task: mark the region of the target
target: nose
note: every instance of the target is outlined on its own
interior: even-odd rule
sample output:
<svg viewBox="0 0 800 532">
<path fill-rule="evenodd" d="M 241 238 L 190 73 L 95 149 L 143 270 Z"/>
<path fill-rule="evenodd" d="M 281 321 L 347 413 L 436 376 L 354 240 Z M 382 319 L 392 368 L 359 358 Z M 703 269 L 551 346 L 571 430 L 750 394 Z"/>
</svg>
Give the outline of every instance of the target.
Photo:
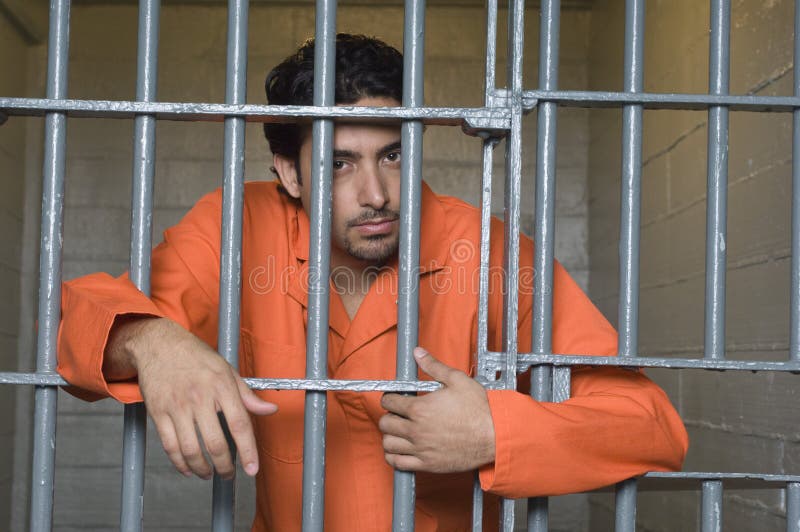
<svg viewBox="0 0 800 532">
<path fill-rule="evenodd" d="M 359 202 L 361 206 L 373 208 L 379 210 L 385 207 L 389 200 L 385 182 L 380 170 L 377 166 L 371 166 L 367 168 L 363 168 L 360 184 L 359 195 Z"/>
</svg>

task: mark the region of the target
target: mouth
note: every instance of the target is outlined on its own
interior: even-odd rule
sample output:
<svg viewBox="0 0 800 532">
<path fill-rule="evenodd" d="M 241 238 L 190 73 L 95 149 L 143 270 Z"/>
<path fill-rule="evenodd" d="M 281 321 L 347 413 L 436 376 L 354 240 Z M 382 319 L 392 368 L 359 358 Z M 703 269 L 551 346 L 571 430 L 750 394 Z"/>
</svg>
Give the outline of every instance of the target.
<svg viewBox="0 0 800 532">
<path fill-rule="evenodd" d="M 364 221 L 353 225 L 357 232 L 365 236 L 372 236 L 389 234 L 394 230 L 398 222 L 397 217 L 383 217 L 381 218 L 376 218 Z"/>
</svg>

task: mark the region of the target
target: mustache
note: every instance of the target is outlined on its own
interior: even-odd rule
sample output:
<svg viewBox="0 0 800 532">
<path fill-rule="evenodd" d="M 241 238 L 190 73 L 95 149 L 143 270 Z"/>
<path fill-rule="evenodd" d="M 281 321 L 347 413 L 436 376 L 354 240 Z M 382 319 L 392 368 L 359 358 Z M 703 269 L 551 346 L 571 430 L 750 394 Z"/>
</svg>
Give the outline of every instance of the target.
<svg viewBox="0 0 800 532">
<path fill-rule="evenodd" d="M 384 208 L 379 210 L 371 209 L 363 212 L 357 217 L 348 221 L 347 226 L 351 227 L 363 224 L 375 219 L 389 219 L 393 220 L 399 218 L 399 211 Z"/>
</svg>

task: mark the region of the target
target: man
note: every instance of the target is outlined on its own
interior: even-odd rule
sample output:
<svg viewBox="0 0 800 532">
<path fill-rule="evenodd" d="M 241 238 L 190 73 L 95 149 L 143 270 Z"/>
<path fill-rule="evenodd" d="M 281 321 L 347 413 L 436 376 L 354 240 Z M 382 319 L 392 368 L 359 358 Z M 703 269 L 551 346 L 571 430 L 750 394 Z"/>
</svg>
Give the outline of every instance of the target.
<svg viewBox="0 0 800 532">
<path fill-rule="evenodd" d="M 638 371 L 578 368 L 572 371 L 572 398 L 564 404 L 539 403 L 516 391 L 486 391 L 469 377 L 477 350 L 477 285 L 480 218 L 476 209 L 458 200 L 437 195 L 423 187 L 420 257 L 420 346 L 414 353 L 423 377 L 441 381 L 443 390 L 415 397 L 347 392 L 329 393 L 326 462 L 326 530 L 371 531 L 390 529 L 393 467 L 418 472 L 416 524 L 418 530 L 469 530 L 472 470 L 479 469 L 482 486 L 494 494 L 514 497 L 556 494 L 591 489 L 648 471 L 679 469 L 687 446 L 686 432 L 663 392 Z M 234 473 L 217 414 L 224 413 L 247 475 L 256 475 L 257 505 L 254 530 L 299 530 L 301 511 L 303 392 L 249 391 L 239 376 L 216 352 L 221 198 L 219 190 L 202 199 L 153 251 L 151 299 L 142 296 L 128 280 L 97 273 L 65 284 L 58 370 L 88 400 L 110 395 L 124 402 L 144 400 L 168 455 L 179 472 L 208 478 L 214 470 L 228 478 Z M 340 121 L 335 128 L 331 242 L 331 291 L 328 371 L 335 379 L 393 379 L 395 368 L 398 221 L 401 152 L 398 126 Z M 304 376 L 308 270 L 311 137 L 308 125 L 266 124 L 265 133 L 272 150 L 278 183 L 256 182 L 246 184 L 243 231 L 240 371 L 245 376 L 299 378 Z M 336 104 L 396 106 L 401 100 L 402 58 L 398 51 L 375 39 L 344 34 L 337 36 Z M 612 355 L 616 350 L 616 334 L 560 265 L 555 265 L 553 347 L 559 353 Z M 314 42 L 309 41 L 267 75 L 266 90 L 269 104 L 312 104 Z M 502 279 L 492 277 L 489 306 L 489 349 L 501 351 Z M 531 286 L 520 283 L 520 350 L 529 350 L 531 341 Z M 492 224 L 492 268 L 502 267 L 502 224 Z M 522 237 L 521 269 L 532 272 L 532 242 Z M 491 496 L 486 515 L 496 515 L 496 500 Z M 212 463 L 202 457 L 205 446 Z"/>
</svg>

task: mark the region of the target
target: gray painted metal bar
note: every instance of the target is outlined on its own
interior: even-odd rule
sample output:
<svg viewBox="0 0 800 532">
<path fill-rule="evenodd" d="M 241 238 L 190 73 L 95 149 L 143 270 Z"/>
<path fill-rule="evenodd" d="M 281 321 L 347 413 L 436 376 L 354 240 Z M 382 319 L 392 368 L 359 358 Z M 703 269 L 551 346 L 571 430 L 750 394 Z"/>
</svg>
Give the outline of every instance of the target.
<svg viewBox="0 0 800 532">
<path fill-rule="evenodd" d="M 57 335 L 60 318 L 61 286 L 61 267 L 63 232 L 63 212 L 66 136 L 66 115 L 56 112 L 46 114 L 43 174 L 43 188 L 39 274 L 38 321 L 36 367 L 37 373 L 55 374 Z M 54 482 L 57 399 L 58 390 L 51 387 L 36 387 L 35 392 L 32 477 L 31 484 L 30 530 L 34 532 L 44 532 L 52 529 Z M 67 94 L 70 4 L 68 0 L 52 0 L 50 7 L 50 24 L 48 45 L 47 98 L 64 98 Z"/>
<path fill-rule="evenodd" d="M 628 479 L 617 484 L 615 490 L 616 494 L 615 501 L 615 532 L 635 532 L 636 514 L 637 507 L 636 502 L 637 492 L 636 479 Z"/>
<path fill-rule="evenodd" d="M 800 371 L 800 361 L 774 361 L 740 360 L 683 358 L 638 357 L 634 360 L 621 360 L 617 357 L 606 357 L 587 355 L 572 355 L 564 354 L 542 355 L 527 353 L 518 354 L 518 372 L 524 372 L 532 365 L 548 364 L 559 366 L 585 365 L 592 366 L 615 366 L 633 368 L 641 368 L 652 367 L 676 369 L 698 369 L 719 370 L 796 372 Z M 487 356 L 490 362 L 498 365 L 504 362 L 502 353 L 488 352 Z"/>
<path fill-rule="evenodd" d="M 313 122 L 312 131 L 311 219 L 308 282 L 309 287 L 306 358 L 306 378 L 322 380 L 327 378 L 329 311 L 330 236 L 331 218 L 333 123 L 332 119 L 318 119 Z M 322 532 L 324 526 L 325 446 L 327 406 L 326 392 L 307 391 L 305 397 L 304 443 L 303 450 L 303 507 L 302 532 Z M 315 106 L 333 106 L 335 102 L 335 68 L 336 0 L 317 0 L 314 59 L 314 93 L 313 102 Z"/>
<path fill-rule="evenodd" d="M 482 532 L 483 528 L 482 526 L 483 520 L 483 492 L 480 485 L 479 474 L 476 470 L 473 486 L 472 527 L 472 532 Z"/>
<path fill-rule="evenodd" d="M 618 357 L 634 357 L 638 355 L 639 275 L 640 227 L 642 159 L 642 133 L 643 123 L 642 106 L 633 104 L 623 107 L 621 213 L 619 247 L 620 270 L 619 274 L 620 296 L 618 312 L 619 334 Z M 644 0 L 626 0 L 625 44 L 624 51 L 624 89 L 629 92 L 639 92 L 643 91 L 644 65 L 644 21 L 645 5 Z"/>
<path fill-rule="evenodd" d="M 396 363 L 396 376 L 398 380 L 416 380 L 418 373 L 416 363 L 413 357 L 413 350 L 418 343 L 419 293 L 419 260 L 423 142 L 423 124 L 419 121 L 404 121 L 401 128 L 402 157 L 401 162 L 401 197 L 398 271 L 398 325 Z M 423 84 L 424 64 L 425 0 L 405 0 L 404 33 L 403 106 L 410 108 L 421 107 L 424 102 Z M 393 532 L 410 532 L 414 530 L 415 515 L 415 476 L 413 472 L 395 470 L 393 481 Z"/>
<path fill-rule="evenodd" d="M 134 137 L 132 179 L 131 238 L 129 271 L 132 282 L 146 295 L 150 295 L 150 262 L 152 243 L 152 215 L 156 144 L 156 124 L 153 116 L 139 115 L 134 120 Z M 142 530 L 146 447 L 147 413 L 143 403 L 125 405 L 124 414 L 120 530 L 134 532 Z M 152 101 L 156 98 L 160 0 L 140 0 L 139 6 L 136 101 Z"/>
<path fill-rule="evenodd" d="M 706 481 L 702 482 L 701 509 L 701 532 L 722 532 L 722 500 L 723 488 L 722 481 L 716 480 Z"/>
<path fill-rule="evenodd" d="M 506 142 L 506 174 L 504 194 L 505 217 L 504 246 L 505 293 L 503 303 L 503 347 L 505 354 L 505 360 L 500 369 L 503 388 L 516 390 L 516 356 L 518 348 L 518 307 L 519 255 L 520 210 L 522 151 L 522 80 L 524 33 L 524 1 L 520 0 L 509 1 L 508 24 L 507 79 L 510 96 L 507 103 L 511 114 L 510 130 Z M 500 531 L 511 532 L 514 526 L 514 500 L 502 499 L 500 510 Z"/>
<path fill-rule="evenodd" d="M 223 199 L 221 228 L 218 351 L 234 368 L 238 368 L 238 347 L 240 323 L 242 217 L 244 182 L 245 121 L 238 117 L 226 117 L 224 124 L 223 183 L 222 195 Z M 249 0 L 228 0 L 228 13 L 226 73 L 226 104 L 236 105 L 245 103 L 246 97 L 248 17 Z M 212 531 L 225 532 L 233 530 L 234 516 L 235 478 L 224 480 L 215 473 L 213 480 L 212 513 Z M 234 464 L 236 464 L 235 445 L 224 420 L 224 415 L 220 417 Z"/>
<path fill-rule="evenodd" d="M 800 360 L 800 109 L 794 109 L 793 114 L 792 174 L 792 221 L 791 244 L 792 248 L 790 302 L 790 342 L 789 355 L 790 359 L 796 361 Z M 794 35 L 794 65 L 800 58 L 800 0 L 796 0 L 795 4 Z M 794 97 L 800 97 L 800 71 L 793 69 L 794 79 Z"/>
<path fill-rule="evenodd" d="M 488 381 L 494 379 L 486 355 L 488 348 L 488 318 L 490 251 L 490 234 L 491 212 L 492 207 L 493 151 L 500 139 L 495 138 L 491 139 L 486 138 L 482 146 L 482 181 L 481 204 L 481 238 L 479 284 L 478 319 L 477 346 L 478 345 L 477 375 Z M 485 71 L 485 104 L 489 105 L 490 98 L 489 93 L 494 89 L 496 81 L 496 59 L 498 11 L 497 0 L 487 0 L 487 24 L 486 28 L 487 40 Z M 473 523 L 473 531 L 481 530 L 482 523 Z"/>
<path fill-rule="evenodd" d="M 705 357 L 715 359 L 725 358 L 725 297 L 726 275 L 728 151 L 728 109 L 724 106 L 714 106 L 709 109 L 708 128 L 708 186 L 707 197 L 705 323 Z M 711 0 L 711 25 L 709 71 L 709 92 L 716 95 L 727 94 L 729 90 L 730 28 L 730 0 Z"/>
<path fill-rule="evenodd" d="M 9 116 L 43 116 L 48 112 L 64 112 L 71 118 L 96 118 L 129 119 L 138 114 L 151 114 L 162 120 L 191 121 L 221 121 L 228 116 L 237 116 L 256 123 L 286 121 L 297 117 L 320 118 L 355 117 L 373 119 L 421 119 L 425 124 L 440 125 L 461 125 L 460 120 L 465 120 L 479 129 L 482 122 L 493 124 L 492 119 L 508 120 L 509 112 L 506 106 L 507 90 L 497 89 L 492 93 L 489 107 L 460 108 L 456 107 L 425 107 L 416 109 L 365 107 L 270 106 L 254 104 L 236 106 L 219 103 L 153 102 L 149 103 L 119 100 L 88 100 L 0 97 L 0 111 Z M 715 106 L 723 106 L 735 111 L 774 113 L 790 113 L 800 107 L 800 96 L 717 95 L 707 94 L 645 93 L 528 90 L 522 93 L 522 105 L 526 112 L 536 108 L 540 102 L 552 102 L 564 107 L 616 108 L 631 104 L 641 104 L 644 109 L 705 110 Z M 507 124 L 501 127 L 486 127 L 486 129 L 509 129 Z"/>
<path fill-rule="evenodd" d="M 535 227 L 534 232 L 535 248 L 533 260 L 535 275 L 534 282 L 532 332 L 532 352 L 539 354 L 550 354 L 552 350 L 552 296 L 555 235 L 555 208 L 557 149 L 557 104 L 550 102 L 541 102 L 538 109 L 535 199 Z M 555 90 L 558 85 L 560 19 L 560 0 L 543 0 L 541 4 L 539 53 L 539 87 L 544 90 Z M 537 401 L 552 401 L 553 368 L 545 365 L 534 367 L 531 372 L 531 394 Z M 528 502 L 527 529 L 531 532 L 546 532 L 548 528 L 548 498 L 530 498 Z"/>
<path fill-rule="evenodd" d="M 792 482 L 787 485 L 786 492 L 786 510 L 787 532 L 800 532 L 800 483 Z"/>
<path fill-rule="evenodd" d="M 620 294 L 618 310 L 618 328 L 619 332 L 618 357 L 634 358 L 638 356 L 639 274 L 640 222 L 641 199 L 642 148 L 643 111 L 641 106 L 636 104 L 623 107 L 621 201 L 619 251 L 619 278 Z M 644 66 L 644 23 L 645 5 L 644 0 L 626 0 L 625 36 L 624 45 L 624 91 L 635 93 L 643 91 Z M 637 491 L 636 480 L 628 480 L 616 484 L 616 531 L 635 531 Z"/>
</svg>

